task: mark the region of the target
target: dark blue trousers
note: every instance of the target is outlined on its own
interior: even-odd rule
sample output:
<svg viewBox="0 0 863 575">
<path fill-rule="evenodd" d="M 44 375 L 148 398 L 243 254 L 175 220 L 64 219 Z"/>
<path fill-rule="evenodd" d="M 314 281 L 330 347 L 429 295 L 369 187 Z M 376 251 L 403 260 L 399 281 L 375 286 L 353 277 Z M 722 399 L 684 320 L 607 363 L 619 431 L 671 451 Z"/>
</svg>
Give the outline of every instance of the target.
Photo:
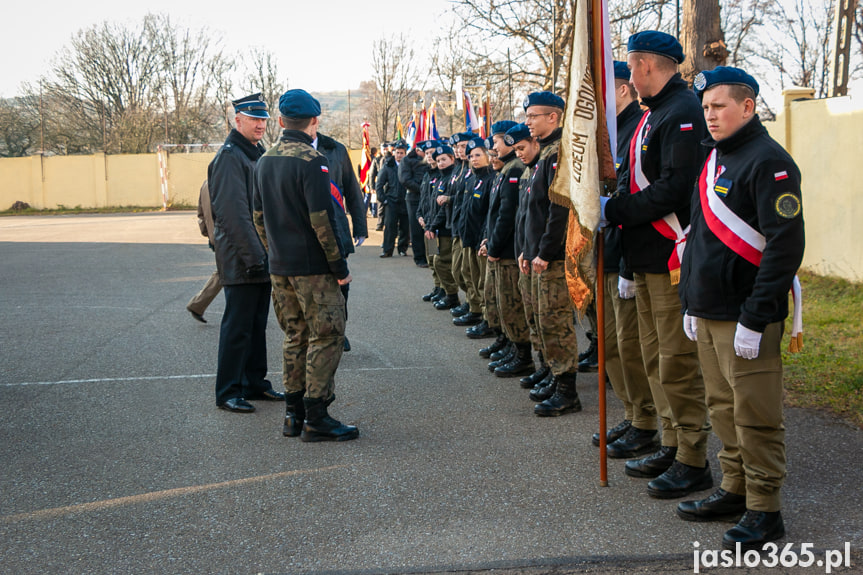
<svg viewBox="0 0 863 575">
<path fill-rule="evenodd" d="M 416 264 L 426 264 L 426 255 L 424 234 L 424 230 L 417 219 L 416 214 L 419 204 L 420 199 L 418 193 L 408 192 L 406 196 L 406 202 L 408 214 L 411 243 L 413 258 Z"/>
<path fill-rule="evenodd" d="M 219 406 L 229 399 L 237 397 L 251 397 L 272 387 L 264 378 L 267 372 L 266 331 L 270 303 L 271 283 L 261 283 L 223 286 L 225 295 L 225 310 L 221 321 L 216 384 L 216 402 Z"/>
</svg>

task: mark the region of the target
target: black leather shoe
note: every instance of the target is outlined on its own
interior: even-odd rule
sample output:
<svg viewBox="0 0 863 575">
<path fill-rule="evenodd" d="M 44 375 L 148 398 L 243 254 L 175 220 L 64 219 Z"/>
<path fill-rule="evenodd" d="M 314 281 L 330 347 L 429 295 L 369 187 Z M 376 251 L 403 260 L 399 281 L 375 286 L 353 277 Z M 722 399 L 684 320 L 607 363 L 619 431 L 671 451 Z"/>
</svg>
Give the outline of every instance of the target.
<svg viewBox="0 0 863 575">
<path fill-rule="evenodd" d="M 435 309 L 441 310 L 445 310 L 454 308 L 459 305 L 458 294 L 447 294 L 442 298 L 437 301 L 434 305 Z"/>
<path fill-rule="evenodd" d="M 660 447 L 658 437 L 656 430 L 643 430 L 635 427 L 631 427 L 626 433 L 612 443 L 607 444 L 607 453 L 609 457 L 617 459 L 630 459 L 643 456 L 647 454 L 655 452 Z"/>
<path fill-rule="evenodd" d="M 531 345 L 529 341 L 526 343 L 516 343 L 516 353 L 514 357 L 511 361 L 497 367 L 494 371 L 494 376 L 506 378 L 517 377 L 529 374 L 534 372 L 534 364 Z"/>
<path fill-rule="evenodd" d="M 388 258 L 393 256 L 392 252 L 384 252 L 379 255 L 380 258 Z"/>
<path fill-rule="evenodd" d="M 301 434 L 305 416 L 305 409 L 303 399 L 304 391 L 295 392 L 286 395 L 286 412 L 283 427 L 283 435 L 287 437 L 297 437 Z"/>
<path fill-rule="evenodd" d="M 578 363 L 578 371 L 582 373 L 593 373 L 598 372 L 598 352 L 593 355 Z"/>
<path fill-rule="evenodd" d="M 785 530 L 780 511 L 770 512 L 747 510 L 736 526 L 726 532 L 723 537 L 722 545 L 724 549 L 734 550 L 739 542 L 743 550 L 754 549 L 761 550 L 764 543 L 776 540 L 785 536 Z"/>
<path fill-rule="evenodd" d="M 652 478 L 660 476 L 663 473 L 671 466 L 675 459 L 678 447 L 661 446 L 658 451 L 644 458 L 626 462 L 624 471 L 626 475 L 633 477 L 644 478 Z"/>
<path fill-rule="evenodd" d="M 546 364 L 541 364 L 538 370 L 527 376 L 520 379 L 520 386 L 524 389 L 531 389 L 538 383 L 546 378 L 550 372 L 550 367 Z"/>
<path fill-rule="evenodd" d="M 459 317 L 469 312 L 470 311 L 469 307 L 469 303 L 466 301 L 455 307 L 450 310 L 451 315 L 454 317 Z"/>
<path fill-rule="evenodd" d="M 721 521 L 738 521 L 746 510 L 746 496 L 744 495 L 730 493 L 720 488 L 705 499 L 680 502 L 675 512 L 682 520 L 698 522 Z"/>
<path fill-rule="evenodd" d="M 346 352 L 351 351 L 351 345 L 347 336 L 345 336 L 344 343 L 344 351 Z"/>
<path fill-rule="evenodd" d="M 217 405 L 217 408 L 239 413 L 250 413 L 254 412 L 256 408 L 241 397 L 231 398 L 222 403 Z"/>
<path fill-rule="evenodd" d="M 606 445 L 608 446 L 621 437 L 631 428 L 631 420 L 625 419 L 607 431 L 606 438 Z M 598 447 L 600 443 L 600 436 L 598 432 L 593 434 L 592 439 L 592 444 Z"/>
<path fill-rule="evenodd" d="M 458 317 L 453 318 L 453 324 L 459 326 L 471 326 L 479 324 L 482 320 L 482 313 L 474 312 L 469 312 Z"/>
<path fill-rule="evenodd" d="M 497 336 L 497 332 L 489 326 L 485 319 L 475 326 L 466 329 L 466 336 L 471 339 L 483 339 Z"/>
<path fill-rule="evenodd" d="M 327 407 L 331 402 L 316 398 L 304 398 L 304 403 L 306 418 L 304 422 L 300 437 L 302 442 L 341 441 L 355 440 L 360 435 L 356 426 L 345 425 L 328 415 Z"/>
<path fill-rule="evenodd" d="M 515 345 L 511 341 L 507 341 L 506 345 L 497 351 L 490 354 L 489 358 L 493 361 L 498 361 L 509 355 L 512 351 L 512 347 Z"/>
<path fill-rule="evenodd" d="M 281 392 L 276 391 L 271 388 L 264 391 L 255 393 L 254 394 L 250 394 L 245 398 L 248 400 L 279 401 L 285 401 L 285 394 Z"/>
<path fill-rule="evenodd" d="M 437 287 L 435 287 L 431 292 L 422 296 L 422 300 L 428 302 L 430 301 L 437 296 L 441 288 Z"/>
<path fill-rule="evenodd" d="M 515 356 L 517 352 L 517 348 L 514 343 L 510 342 L 508 346 L 490 356 L 490 359 L 493 359 L 488 365 L 489 371 L 494 372 L 496 368 L 500 367 L 500 366 L 510 362 Z M 495 356 L 499 356 L 499 359 L 493 360 Z"/>
<path fill-rule="evenodd" d="M 597 340 L 596 335 L 591 332 L 587 332 L 586 335 L 589 341 L 589 345 L 587 349 L 582 352 L 578 354 L 578 361 L 579 363 L 590 357 L 592 355 L 597 352 Z"/>
<path fill-rule="evenodd" d="M 549 398 L 553 395 L 556 388 L 556 381 L 553 376 L 553 375 L 549 370 L 549 373 L 544 380 L 540 381 L 529 393 L 529 400 L 536 402 L 541 402 Z"/>
<path fill-rule="evenodd" d="M 432 296 L 431 301 L 433 304 L 445 298 L 447 294 L 443 288 L 436 288 L 439 290 L 436 295 Z"/>
<path fill-rule="evenodd" d="M 647 491 L 650 496 L 661 499 L 670 499 L 682 497 L 690 493 L 701 491 L 713 487 L 713 480 L 708 462 L 703 468 L 690 466 L 676 460 L 671 467 L 661 475 L 648 483 Z"/>
<path fill-rule="evenodd" d="M 509 341 L 503 333 L 498 330 L 496 339 L 489 346 L 480 349 L 478 353 L 481 358 L 489 358 L 492 354 L 497 352 L 507 345 Z"/>
<path fill-rule="evenodd" d="M 582 407 L 576 391 L 576 373 L 565 373 L 555 377 L 557 382 L 555 391 L 553 395 L 542 402 L 534 406 L 534 414 L 541 417 L 558 416 L 568 413 L 581 411 Z"/>
<path fill-rule="evenodd" d="M 206 319 L 204 318 L 202 314 L 197 313 L 187 308 L 187 309 L 190 313 L 194 319 L 202 323 L 207 323 Z"/>
</svg>

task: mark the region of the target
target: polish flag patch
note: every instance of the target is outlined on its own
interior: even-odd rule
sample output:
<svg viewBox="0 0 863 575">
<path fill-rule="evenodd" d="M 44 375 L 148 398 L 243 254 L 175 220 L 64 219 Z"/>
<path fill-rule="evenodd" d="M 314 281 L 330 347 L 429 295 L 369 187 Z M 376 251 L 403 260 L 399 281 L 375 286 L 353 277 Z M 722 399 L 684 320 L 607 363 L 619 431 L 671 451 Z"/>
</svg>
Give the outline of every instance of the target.
<svg viewBox="0 0 863 575">
<path fill-rule="evenodd" d="M 329 173 L 327 172 L 329 171 L 327 166 L 321 166 L 321 171 L 325 173 Z"/>
<path fill-rule="evenodd" d="M 557 164 L 556 162 L 552 164 L 552 169 L 555 170 L 557 169 Z"/>
<path fill-rule="evenodd" d="M 781 171 L 774 174 L 775 181 L 779 181 L 787 179 L 788 177 L 787 171 Z"/>
<path fill-rule="evenodd" d="M 680 124 L 680 131 L 692 131 L 693 129 L 693 124 L 691 123 L 687 123 L 685 124 Z"/>
<path fill-rule="evenodd" d="M 509 178 L 509 183 L 518 183 L 519 179 L 517 178 Z"/>
</svg>

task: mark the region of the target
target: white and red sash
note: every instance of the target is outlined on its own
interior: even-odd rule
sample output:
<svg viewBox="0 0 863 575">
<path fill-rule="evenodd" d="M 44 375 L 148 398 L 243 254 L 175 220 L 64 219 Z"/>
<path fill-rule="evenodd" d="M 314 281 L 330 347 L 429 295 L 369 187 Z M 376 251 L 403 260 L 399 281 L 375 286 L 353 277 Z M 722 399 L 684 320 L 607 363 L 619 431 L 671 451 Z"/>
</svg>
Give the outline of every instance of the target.
<svg viewBox="0 0 863 575">
<path fill-rule="evenodd" d="M 717 152 L 714 148 L 705 164 L 698 182 L 701 206 L 706 224 L 713 234 L 727 247 L 736 254 L 756 266 L 760 266 L 763 252 L 766 245 L 766 239 L 760 232 L 753 228 L 729 208 L 715 191 Z M 802 291 L 799 278 L 795 275 L 791 290 L 793 303 L 792 329 L 790 351 L 796 352 L 802 349 Z"/>
<path fill-rule="evenodd" d="M 686 229 L 682 228 L 676 215 L 672 212 L 661 219 L 651 222 L 654 229 L 664 237 L 675 242 L 675 246 L 668 261 L 668 266 L 672 285 L 678 284 L 680 276 L 680 269 L 686 242 L 686 236 L 689 230 L 689 225 Z M 643 116 L 630 143 L 629 157 L 630 161 L 629 170 L 629 182 L 631 195 L 637 193 L 652 183 L 643 174 L 641 160 L 642 144 L 650 112 L 648 111 Z"/>
</svg>

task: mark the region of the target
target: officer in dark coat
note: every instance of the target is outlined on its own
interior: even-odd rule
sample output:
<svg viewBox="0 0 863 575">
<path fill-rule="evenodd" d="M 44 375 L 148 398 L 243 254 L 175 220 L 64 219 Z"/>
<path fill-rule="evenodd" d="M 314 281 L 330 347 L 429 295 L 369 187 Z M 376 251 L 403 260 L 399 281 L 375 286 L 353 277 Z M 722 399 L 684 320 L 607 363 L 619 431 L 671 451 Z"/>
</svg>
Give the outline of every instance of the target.
<svg viewBox="0 0 863 575">
<path fill-rule="evenodd" d="M 253 175 L 256 162 L 265 151 L 260 142 L 264 135 L 269 114 L 260 93 L 234 101 L 236 127 L 231 131 L 222 147 L 208 166 L 208 181 L 214 225 L 213 239 L 219 276 L 225 293 L 225 310 L 221 321 L 216 382 L 216 403 L 219 408 L 248 414 L 256 409 L 248 399 L 284 400 L 284 395 L 273 390 L 269 381 L 265 379 L 267 368 L 265 333 L 270 302 L 271 287 L 267 264 L 267 255 L 255 229 L 252 218 Z"/>
<path fill-rule="evenodd" d="M 723 447 L 718 456 L 723 474 L 721 488 L 705 499 L 682 502 L 676 511 L 681 518 L 692 521 L 740 520 L 737 525 L 725 533 L 722 544 L 725 549 L 762 549 L 765 543 L 784 537 L 780 491 L 786 477 L 785 438 L 783 420 L 783 381 L 780 343 L 788 310 L 788 296 L 804 254 L 804 229 L 799 170 L 792 158 L 768 133 L 754 111 L 759 86 L 753 77 L 738 68 L 718 67 L 695 76 L 694 87 L 701 100 L 711 138 L 704 141 L 711 150 L 692 197 L 692 225 L 684 257 L 680 287 L 686 335 L 697 343 L 706 388 L 710 419 Z M 794 332 L 803 326 L 798 312 L 792 325 Z"/>
<path fill-rule="evenodd" d="M 420 146 L 421 142 L 415 145 L 405 156 L 398 167 L 398 174 L 399 180 L 406 189 L 406 202 L 410 234 L 410 239 L 414 262 L 419 267 L 424 268 L 428 267 L 425 254 L 424 231 L 416 216 L 417 211 L 420 201 L 420 192 L 423 179 L 428 170 L 428 165 L 425 159 L 425 150 Z"/>
<path fill-rule="evenodd" d="M 383 245 L 383 249 L 380 257 L 391 257 L 397 242 L 398 253 L 403 256 L 407 256 L 407 249 L 410 242 L 408 212 L 406 201 L 406 189 L 399 179 L 398 171 L 399 166 L 407 152 L 407 144 L 402 141 L 396 143 L 393 153 L 384 163 L 377 177 L 375 187 L 379 203 L 384 200 L 386 206 Z"/>
</svg>

